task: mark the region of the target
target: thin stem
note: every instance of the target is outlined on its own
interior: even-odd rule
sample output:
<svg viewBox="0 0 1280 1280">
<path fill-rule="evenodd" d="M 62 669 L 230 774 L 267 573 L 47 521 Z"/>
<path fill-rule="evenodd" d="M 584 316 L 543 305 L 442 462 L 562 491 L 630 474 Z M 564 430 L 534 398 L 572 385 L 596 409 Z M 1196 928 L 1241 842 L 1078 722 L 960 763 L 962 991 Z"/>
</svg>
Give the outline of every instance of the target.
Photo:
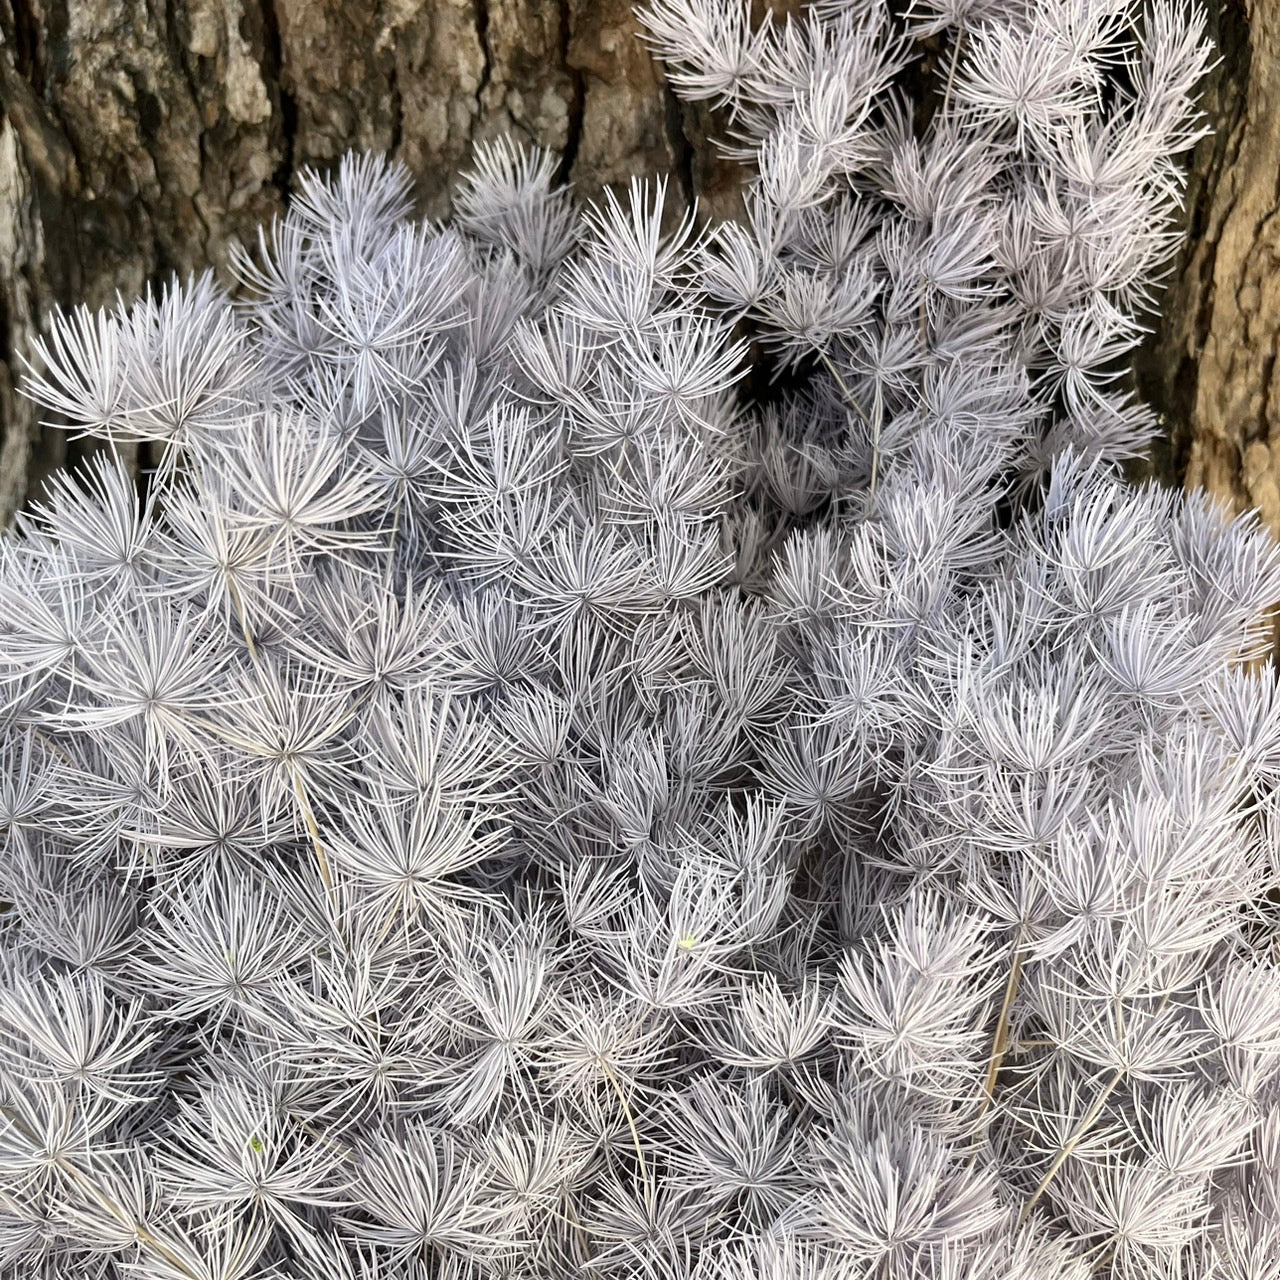
<svg viewBox="0 0 1280 1280">
<path fill-rule="evenodd" d="M 1083 1139 L 1089 1129 L 1100 1115 L 1109 1097 L 1127 1074 L 1127 1069 L 1123 1065 L 1117 1068 L 1097 1099 L 1061 1148 L 1033 1194 L 1024 1206 L 1018 1220 L 1019 1225 L 1023 1224 L 1040 1198 L 1056 1176 L 1061 1167 Z M 1166 992 L 1157 1008 L 1157 1016 L 1166 1008 L 1171 994 Z"/>
<path fill-rule="evenodd" d="M 327 853 L 322 842 L 318 826 L 308 798 L 302 778 L 296 767 L 291 763 L 287 766 L 296 797 L 313 846 L 322 881 L 326 894 L 332 903 L 333 883 Z M 228 582 L 230 593 L 241 627 L 249 654 L 255 670 L 262 674 L 261 657 L 252 636 L 242 598 L 233 580 Z"/>
<path fill-rule="evenodd" d="M 648 1204 L 651 1211 L 656 1202 L 655 1190 L 649 1176 L 641 1142 L 627 1099 L 616 1076 L 606 1062 L 600 1063 L 606 1077 L 612 1085 L 621 1103 L 626 1121 L 629 1128 L 636 1153 L 641 1177 L 645 1188 Z"/>
<path fill-rule="evenodd" d="M 964 42 L 967 28 L 962 27 L 956 39 L 953 51 L 953 55 L 945 88 L 943 103 L 939 114 L 945 116 L 949 106 L 955 76 Z"/>
<path fill-rule="evenodd" d="M 833 378 L 846 402 L 858 415 L 866 425 L 871 426 L 870 418 L 852 392 L 834 364 L 824 350 L 818 349 L 817 354 Z"/>
<path fill-rule="evenodd" d="M 1012 1009 L 1017 997 L 1025 958 L 1023 929 L 1020 925 L 1014 944 L 1013 958 L 998 1019 L 984 1084 L 984 1098 L 979 1117 L 983 1116 L 994 1102 L 995 1090 L 999 1072 L 1009 1048 Z"/>
<path fill-rule="evenodd" d="M 880 435 L 883 416 L 883 405 L 881 384 L 877 381 L 875 387 L 874 415 L 872 425 L 872 454 L 869 490 L 870 496 L 874 498 L 877 490 L 878 470 L 880 451 Z"/>
<path fill-rule="evenodd" d="M 581 1261 L 585 1263 L 591 1259 L 592 1253 L 589 1239 L 574 1206 L 572 1198 L 567 1188 L 562 1188 L 561 1194 L 567 1213 L 563 1215 L 556 1215 L 563 1221 L 567 1222 L 573 1229 L 582 1253 Z"/>
<path fill-rule="evenodd" d="M 1062 1166 L 1079 1144 L 1101 1113 L 1108 1099 L 1126 1074 L 1125 1068 L 1117 1068 L 1103 1090 L 1067 1140 L 1059 1150 L 1048 1170 L 1032 1195 L 1023 1207 L 1019 1216 L 1018 1225 L 1023 1225 L 1037 1203 L 1054 1179 Z"/>
<path fill-rule="evenodd" d="M 381 946 L 401 912 L 406 890 L 402 887 L 396 894 L 373 947 L 375 951 Z M 408 922 L 405 918 L 406 950 L 408 947 Z"/>
<path fill-rule="evenodd" d="M 77 767 L 76 761 L 65 748 L 39 726 L 33 726 L 31 731 L 34 737 L 61 758 L 63 762 L 73 769 Z"/>
<path fill-rule="evenodd" d="M 397 542 L 400 524 L 401 504 L 397 503 L 394 512 L 390 541 L 387 551 L 384 582 L 385 588 L 389 590 L 393 573 L 396 541 Z"/>
<path fill-rule="evenodd" d="M 257 647 L 247 622 L 247 615 L 240 592 L 233 579 L 227 578 L 228 590 L 240 624 L 244 640 L 251 659 L 257 668 L 260 664 L 260 658 Z"/>
<path fill-rule="evenodd" d="M 333 882 L 327 854 L 321 838 L 317 822 L 309 802 L 302 777 L 294 765 L 290 765 L 289 770 L 298 803 L 311 840 L 325 890 L 332 900 Z"/>
</svg>

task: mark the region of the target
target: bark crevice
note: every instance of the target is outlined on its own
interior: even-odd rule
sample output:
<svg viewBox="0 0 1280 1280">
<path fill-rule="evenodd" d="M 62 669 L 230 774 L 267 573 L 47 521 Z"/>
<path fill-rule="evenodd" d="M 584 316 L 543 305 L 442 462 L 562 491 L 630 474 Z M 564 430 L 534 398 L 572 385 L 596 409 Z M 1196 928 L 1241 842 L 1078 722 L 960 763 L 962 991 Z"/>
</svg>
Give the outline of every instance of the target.
<svg viewBox="0 0 1280 1280">
<path fill-rule="evenodd" d="M 566 108 L 567 121 L 565 139 L 556 176 L 557 184 L 563 184 L 572 180 L 573 171 L 580 149 L 584 127 L 586 96 L 586 74 L 572 57 L 572 44 L 574 32 L 572 0 L 557 0 L 559 13 L 560 59 L 568 77 L 569 93 Z"/>
<path fill-rule="evenodd" d="M 482 68 L 475 96 L 477 112 L 482 113 L 484 109 L 484 93 L 491 83 L 493 75 L 494 59 L 489 37 L 491 17 L 488 0 L 476 0 L 475 9 L 475 30 L 482 57 Z"/>
<path fill-rule="evenodd" d="M 674 156 L 673 169 L 686 205 L 690 210 L 695 206 L 696 190 L 694 172 L 694 149 L 685 128 L 685 108 L 669 83 L 664 83 L 664 118 L 668 140 Z"/>
<path fill-rule="evenodd" d="M 262 71 L 264 80 L 273 99 L 274 115 L 278 118 L 280 134 L 280 159 L 272 172 L 270 182 L 277 192 L 282 207 L 287 209 L 290 200 L 295 164 L 295 150 L 298 132 L 298 112 L 296 100 L 288 85 L 279 17 L 274 0 L 261 0 L 260 9 L 263 37 Z"/>
<path fill-rule="evenodd" d="M 17 73 L 29 81 L 35 93 L 39 95 L 44 90 L 44 72 L 39 55 L 41 40 L 41 21 L 29 0 L 10 0 L 12 24 L 12 42 L 14 66 Z"/>
<path fill-rule="evenodd" d="M 1163 413 L 1166 435 L 1157 443 L 1150 471 L 1172 484 L 1205 469 L 1192 460 L 1211 449 L 1222 455 L 1212 469 L 1215 474 L 1239 473 L 1242 450 L 1208 420 L 1204 398 L 1211 372 L 1205 363 L 1215 324 L 1221 322 L 1224 286 L 1228 291 L 1232 312 L 1241 316 L 1240 280 L 1226 260 L 1235 254 L 1233 245 L 1222 246 L 1224 230 L 1234 225 L 1245 179 L 1242 157 L 1247 157 L 1252 127 L 1249 116 L 1249 92 L 1254 58 L 1250 16 L 1241 0 L 1210 0 L 1206 16 L 1219 59 L 1205 86 L 1202 101 L 1212 133 L 1198 145 L 1190 163 L 1184 221 L 1185 243 L 1162 298 L 1155 330 L 1135 361 L 1135 382 L 1143 397 Z"/>
</svg>

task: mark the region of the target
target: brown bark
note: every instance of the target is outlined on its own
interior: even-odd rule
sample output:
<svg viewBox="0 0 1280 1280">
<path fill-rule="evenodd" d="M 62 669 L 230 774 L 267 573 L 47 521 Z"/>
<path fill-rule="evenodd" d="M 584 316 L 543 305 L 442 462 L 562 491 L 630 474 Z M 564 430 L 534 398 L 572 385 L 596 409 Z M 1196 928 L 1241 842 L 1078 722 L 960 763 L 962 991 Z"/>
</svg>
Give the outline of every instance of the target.
<svg viewBox="0 0 1280 1280">
<path fill-rule="evenodd" d="M 8 0 L 0 9 L 0 501 L 0 525 L 69 453 L 64 436 L 38 428 L 33 408 L 13 390 L 32 336 L 52 307 L 82 301 L 94 306 L 137 295 L 148 282 L 225 264 L 231 243 L 252 240 L 259 224 L 281 209 L 302 166 L 328 167 L 350 148 L 386 151 L 405 161 L 416 177 L 419 212 L 436 218 L 448 214 L 451 187 L 476 142 L 503 133 L 559 151 L 563 173 L 585 197 L 635 176 L 672 175 L 678 204 L 697 192 L 709 214 L 732 212 L 741 177 L 706 143 L 707 114 L 678 105 L 640 40 L 629 0 L 110 0 Z"/>
<path fill-rule="evenodd" d="M 1257 507 L 1272 530 L 1280 535 L 1280 386 L 1276 358 L 1280 333 L 1280 5 L 1274 0 L 1211 0 L 1209 26 L 1221 59 L 1202 100 L 1214 134 L 1199 146 L 1192 159 L 1186 209 L 1186 236 L 1152 339 L 1138 362 L 1138 386 L 1165 414 L 1171 432 L 1160 469 L 1217 493 L 1235 512 Z"/>
</svg>

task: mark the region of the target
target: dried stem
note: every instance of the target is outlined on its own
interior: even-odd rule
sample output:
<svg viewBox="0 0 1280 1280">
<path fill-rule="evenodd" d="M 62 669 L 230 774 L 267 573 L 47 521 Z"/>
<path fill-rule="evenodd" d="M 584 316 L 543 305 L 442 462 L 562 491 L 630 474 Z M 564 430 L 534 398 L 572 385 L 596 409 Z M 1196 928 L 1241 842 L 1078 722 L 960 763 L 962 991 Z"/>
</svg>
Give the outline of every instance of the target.
<svg viewBox="0 0 1280 1280">
<path fill-rule="evenodd" d="M 1024 940 L 1024 929 L 1020 927 L 1014 942 L 1012 962 L 998 1019 L 984 1084 L 984 1097 L 979 1117 L 983 1116 L 994 1102 L 996 1084 L 1000 1070 L 1009 1047 L 1011 1023 L 1011 1011 L 1016 1000 L 1025 959 Z"/>
<path fill-rule="evenodd" d="M 1019 1227 L 1024 1224 L 1039 1200 L 1053 1181 L 1062 1166 L 1074 1151 L 1102 1112 L 1108 1099 L 1126 1074 L 1124 1068 L 1117 1068 L 1089 1110 L 1057 1153 L 1052 1163 L 1034 1192 L 1022 1208 L 1018 1220 Z"/>
</svg>

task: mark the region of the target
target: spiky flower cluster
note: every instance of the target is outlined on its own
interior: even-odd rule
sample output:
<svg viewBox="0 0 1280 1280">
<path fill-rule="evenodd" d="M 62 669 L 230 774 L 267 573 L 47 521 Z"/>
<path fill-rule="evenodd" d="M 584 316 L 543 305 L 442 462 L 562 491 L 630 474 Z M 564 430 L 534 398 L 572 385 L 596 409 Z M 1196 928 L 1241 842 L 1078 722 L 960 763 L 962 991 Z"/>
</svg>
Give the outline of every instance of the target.
<svg viewBox="0 0 1280 1280">
<path fill-rule="evenodd" d="M 1280 696 L 1263 654 L 1265 610 L 1280 597 L 1280 554 L 1249 518 L 1230 522 L 1204 499 L 1123 484 L 1116 463 L 1140 450 L 1152 423 L 1113 383 L 1170 240 L 1206 49 L 1200 22 L 1169 0 L 984 0 L 920 4 L 902 25 L 873 0 L 820 0 L 798 19 L 751 28 L 739 0 L 654 0 L 643 21 L 682 94 L 721 101 L 753 180 L 740 223 L 665 233 L 661 188 L 578 215 L 541 154 L 482 150 L 449 230 L 408 222 L 408 176 L 375 158 L 305 179 L 288 215 L 238 267 L 250 301 L 232 305 L 205 280 L 104 316 L 78 311 L 54 321 L 29 389 L 47 409 L 110 442 L 153 441 L 163 456 L 144 497 L 109 450 L 81 483 L 60 480 L 0 551 L 0 1271 L 16 1280 L 403 1280 L 440 1277 L 761 1280 L 1273 1280 L 1280 1272 Z M 895 85 L 926 37 L 944 52 L 927 122 Z M 753 358 L 787 376 L 752 402 L 738 383 Z"/>
</svg>

